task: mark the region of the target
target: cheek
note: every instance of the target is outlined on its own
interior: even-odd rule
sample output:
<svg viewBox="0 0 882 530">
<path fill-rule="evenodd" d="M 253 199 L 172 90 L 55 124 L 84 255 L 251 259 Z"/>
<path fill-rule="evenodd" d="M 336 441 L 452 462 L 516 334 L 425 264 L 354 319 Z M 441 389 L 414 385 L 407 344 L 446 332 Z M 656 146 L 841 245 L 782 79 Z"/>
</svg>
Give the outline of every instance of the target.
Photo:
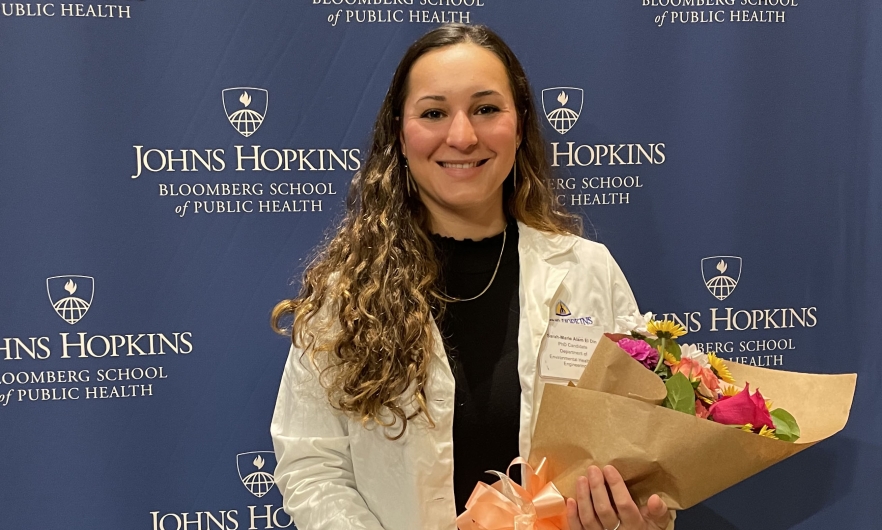
<svg viewBox="0 0 882 530">
<path fill-rule="evenodd" d="M 438 141 L 435 134 L 430 130 L 417 124 L 406 124 L 403 130 L 403 139 L 408 159 L 415 159 L 428 156 L 437 147 Z"/>
<path fill-rule="evenodd" d="M 515 151 L 517 143 L 517 124 L 513 121 L 502 121 L 491 125 L 485 130 L 483 135 L 485 142 L 499 152 Z"/>
</svg>

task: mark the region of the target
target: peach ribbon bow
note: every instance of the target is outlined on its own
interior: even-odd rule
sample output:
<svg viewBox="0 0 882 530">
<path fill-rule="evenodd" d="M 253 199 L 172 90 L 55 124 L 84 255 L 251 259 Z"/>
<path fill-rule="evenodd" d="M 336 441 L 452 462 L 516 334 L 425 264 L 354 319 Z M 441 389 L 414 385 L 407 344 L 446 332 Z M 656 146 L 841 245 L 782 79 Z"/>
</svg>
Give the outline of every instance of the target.
<svg viewBox="0 0 882 530">
<path fill-rule="evenodd" d="M 466 504 L 466 509 L 456 520 L 458 530 L 562 530 L 565 526 L 566 502 L 564 497 L 546 477 L 547 471 L 545 458 L 535 470 L 522 458 L 516 458 L 509 466 L 505 474 L 495 471 L 488 471 L 501 479 L 491 486 L 481 482 L 477 484 Z M 508 476 L 511 466 L 522 463 L 526 479 L 526 488 L 520 486 Z"/>
</svg>

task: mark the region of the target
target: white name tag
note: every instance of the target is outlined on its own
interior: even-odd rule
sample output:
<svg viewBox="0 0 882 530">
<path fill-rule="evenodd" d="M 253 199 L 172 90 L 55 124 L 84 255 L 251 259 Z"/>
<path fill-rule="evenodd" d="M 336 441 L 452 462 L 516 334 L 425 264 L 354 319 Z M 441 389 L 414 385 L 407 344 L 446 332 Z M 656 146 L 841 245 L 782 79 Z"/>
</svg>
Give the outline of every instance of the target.
<svg viewBox="0 0 882 530">
<path fill-rule="evenodd" d="M 563 381 L 574 381 L 579 379 L 603 334 L 603 329 L 598 326 L 587 326 L 579 324 L 554 321 L 550 321 L 541 345 L 539 354 L 540 376 L 547 379 L 555 379 Z"/>
</svg>

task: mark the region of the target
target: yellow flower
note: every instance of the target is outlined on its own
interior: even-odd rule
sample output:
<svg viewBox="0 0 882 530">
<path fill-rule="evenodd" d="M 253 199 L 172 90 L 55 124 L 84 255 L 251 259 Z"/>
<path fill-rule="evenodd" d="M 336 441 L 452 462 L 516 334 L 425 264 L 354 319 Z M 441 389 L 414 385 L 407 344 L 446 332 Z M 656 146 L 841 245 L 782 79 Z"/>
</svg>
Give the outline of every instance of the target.
<svg viewBox="0 0 882 530">
<path fill-rule="evenodd" d="M 755 433 L 760 436 L 772 439 L 778 439 L 775 433 L 775 429 L 770 429 L 766 426 L 762 426 L 759 432 Z M 753 425 L 749 423 L 739 426 L 740 430 L 753 433 L 754 429 Z"/>
<path fill-rule="evenodd" d="M 726 397 L 730 397 L 734 396 L 739 393 L 742 389 L 739 388 L 732 384 L 721 384 L 721 391 L 722 395 Z"/>
<path fill-rule="evenodd" d="M 778 439 L 776 435 L 775 434 L 775 429 L 768 429 L 767 426 L 763 426 L 759 432 L 758 435 L 764 437 L 772 439 Z"/>
<path fill-rule="evenodd" d="M 670 366 L 675 366 L 679 364 L 679 362 L 674 356 L 674 355 L 669 352 L 665 352 L 664 355 L 664 359 L 666 363 Z"/>
<path fill-rule="evenodd" d="M 647 331 L 652 334 L 660 338 L 675 339 L 686 334 L 686 331 L 684 327 L 672 321 L 666 320 L 652 320 L 647 325 Z"/>
<path fill-rule="evenodd" d="M 713 405 L 716 401 L 713 399 L 705 396 L 701 394 L 696 393 L 697 396 L 700 400 L 709 405 Z"/>
<path fill-rule="evenodd" d="M 723 381 L 734 385 L 735 380 L 728 368 L 725 364 L 723 360 L 716 356 L 715 352 L 708 352 L 707 357 L 712 369 L 717 376 Z"/>
<path fill-rule="evenodd" d="M 773 401 L 768 399 L 765 400 L 765 405 L 768 411 L 771 411 L 773 406 Z"/>
</svg>

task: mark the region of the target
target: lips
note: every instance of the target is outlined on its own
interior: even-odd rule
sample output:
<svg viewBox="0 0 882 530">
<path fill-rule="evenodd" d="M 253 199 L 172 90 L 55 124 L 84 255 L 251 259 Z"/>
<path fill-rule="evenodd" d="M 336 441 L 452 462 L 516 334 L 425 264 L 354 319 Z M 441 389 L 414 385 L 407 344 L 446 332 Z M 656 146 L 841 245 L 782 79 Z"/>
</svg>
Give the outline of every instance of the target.
<svg viewBox="0 0 882 530">
<path fill-rule="evenodd" d="M 437 163 L 445 168 L 454 169 L 468 169 L 480 166 L 484 164 L 489 159 L 482 159 L 482 160 L 467 162 L 451 162 L 443 161 Z"/>
</svg>

